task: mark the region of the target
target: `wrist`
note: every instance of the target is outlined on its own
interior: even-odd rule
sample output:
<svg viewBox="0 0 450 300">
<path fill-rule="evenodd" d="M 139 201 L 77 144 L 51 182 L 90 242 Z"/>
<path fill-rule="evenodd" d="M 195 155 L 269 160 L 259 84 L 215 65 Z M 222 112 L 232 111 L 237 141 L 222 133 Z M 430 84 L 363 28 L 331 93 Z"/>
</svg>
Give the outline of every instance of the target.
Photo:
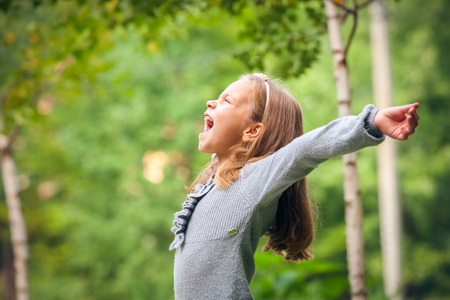
<svg viewBox="0 0 450 300">
<path fill-rule="evenodd" d="M 370 135 L 375 136 L 373 137 L 379 138 L 383 137 L 384 134 L 381 132 L 378 125 L 380 125 L 379 122 L 379 118 L 377 118 L 377 113 L 378 115 L 379 110 L 374 107 L 373 108 L 369 113 L 365 119 L 364 122 L 364 127 Z"/>
<path fill-rule="evenodd" d="M 379 130 L 380 124 L 381 126 L 380 122 L 379 113 L 378 115 L 379 111 L 380 110 L 376 110 L 373 117 L 373 123 L 375 127 Z"/>
</svg>

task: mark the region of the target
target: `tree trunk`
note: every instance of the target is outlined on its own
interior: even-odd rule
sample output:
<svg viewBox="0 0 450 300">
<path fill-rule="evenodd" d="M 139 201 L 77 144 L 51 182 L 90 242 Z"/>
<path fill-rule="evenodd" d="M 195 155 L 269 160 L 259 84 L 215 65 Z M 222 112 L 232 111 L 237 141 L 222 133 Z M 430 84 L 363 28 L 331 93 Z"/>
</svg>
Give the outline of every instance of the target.
<svg viewBox="0 0 450 300">
<path fill-rule="evenodd" d="M 381 241 L 383 265 L 384 277 L 384 287 L 386 295 L 391 299 L 402 300 L 401 285 L 401 248 L 400 244 L 401 234 L 401 229 L 400 222 L 401 218 L 396 169 L 396 148 L 395 141 L 391 139 L 387 139 L 377 148 L 378 160 L 379 204 L 381 233 Z M 376 0 L 371 5 L 371 33 L 373 81 L 374 98 L 377 106 L 380 109 L 392 106 L 391 77 L 390 68 L 388 35 L 385 6 L 382 0 Z"/>
<path fill-rule="evenodd" d="M 19 187 L 16 172 L 15 164 L 9 147 L 8 140 L 4 135 L 0 135 L 1 155 L 1 168 L 5 193 L 11 229 L 11 233 L 14 259 L 15 279 L 15 292 L 17 300 L 28 300 L 29 298 L 27 260 L 28 254 L 26 228 L 21 208 L 21 204 L 19 196 Z"/>
<path fill-rule="evenodd" d="M 1 264 L 2 268 L 1 273 L 1 279 L 3 287 L 2 292 L 3 300 L 15 300 L 14 281 L 14 272 L 12 247 L 10 243 L 6 243 L 2 245 L 2 260 Z"/>
<path fill-rule="evenodd" d="M 347 255 L 349 274 L 349 278 L 351 286 L 351 299 L 366 299 L 367 295 L 365 283 L 364 248 L 362 229 L 362 211 L 356 163 L 357 158 L 355 153 L 343 155 L 344 173 L 344 187 L 345 209 L 347 249 Z M 333 59 L 334 74 L 336 82 L 339 113 L 340 117 L 351 115 L 351 108 L 350 85 L 344 47 L 341 34 L 337 8 L 330 0 L 324 0 L 326 14 L 327 18 L 328 30 Z"/>
</svg>

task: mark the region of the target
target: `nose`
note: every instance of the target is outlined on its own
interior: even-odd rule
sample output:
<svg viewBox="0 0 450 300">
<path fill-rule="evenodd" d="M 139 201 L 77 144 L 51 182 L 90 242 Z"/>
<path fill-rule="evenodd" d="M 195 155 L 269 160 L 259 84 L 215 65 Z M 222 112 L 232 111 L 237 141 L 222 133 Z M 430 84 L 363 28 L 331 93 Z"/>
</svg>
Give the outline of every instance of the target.
<svg viewBox="0 0 450 300">
<path fill-rule="evenodd" d="M 213 109 L 215 108 L 217 104 L 216 101 L 218 100 L 210 100 L 206 102 L 206 106 L 209 108 Z"/>
</svg>

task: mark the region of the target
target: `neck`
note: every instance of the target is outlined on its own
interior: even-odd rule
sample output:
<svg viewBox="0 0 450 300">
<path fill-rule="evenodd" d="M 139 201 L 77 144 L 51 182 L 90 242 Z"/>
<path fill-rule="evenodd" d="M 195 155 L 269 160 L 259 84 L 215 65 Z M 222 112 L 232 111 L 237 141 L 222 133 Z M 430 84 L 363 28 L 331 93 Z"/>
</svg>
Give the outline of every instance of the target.
<svg viewBox="0 0 450 300">
<path fill-rule="evenodd" d="M 218 159 L 218 166 L 220 167 L 224 162 L 228 160 L 228 155 L 224 154 L 216 154 L 216 155 Z"/>
</svg>

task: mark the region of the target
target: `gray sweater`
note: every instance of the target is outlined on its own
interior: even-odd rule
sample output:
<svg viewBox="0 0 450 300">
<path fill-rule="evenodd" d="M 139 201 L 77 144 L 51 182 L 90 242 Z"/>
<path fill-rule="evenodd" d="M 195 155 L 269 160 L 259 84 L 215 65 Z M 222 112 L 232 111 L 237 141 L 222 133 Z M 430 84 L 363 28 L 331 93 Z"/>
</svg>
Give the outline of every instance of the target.
<svg viewBox="0 0 450 300">
<path fill-rule="evenodd" d="M 175 214 L 174 226 L 172 230 L 175 234 L 175 239 L 170 248 L 175 249 L 174 280 L 175 298 L 180 300 L 219 299 L 253 299 L 249 287 L 255 272 L 254 254 L 260 238 L 267 232 L 275 217 L 279 197 L 290 185 L 304 177 L 326 160 L 378 144 L 384 140 L 384 135 L 376 129 L 372 121 L 377 110 L 373 106 L 368 104 L 360 115 L 336 119 L 327 125 L 307 133 L 295 139 L 289 144 L 268 157 L 246 165 L 240 173 L 240 177 L 225 190 L 216 187 L 213 175 L 205 185 L 197 185 L 194 193 L 189 194 L 182 211 Z"/>
</svg>

